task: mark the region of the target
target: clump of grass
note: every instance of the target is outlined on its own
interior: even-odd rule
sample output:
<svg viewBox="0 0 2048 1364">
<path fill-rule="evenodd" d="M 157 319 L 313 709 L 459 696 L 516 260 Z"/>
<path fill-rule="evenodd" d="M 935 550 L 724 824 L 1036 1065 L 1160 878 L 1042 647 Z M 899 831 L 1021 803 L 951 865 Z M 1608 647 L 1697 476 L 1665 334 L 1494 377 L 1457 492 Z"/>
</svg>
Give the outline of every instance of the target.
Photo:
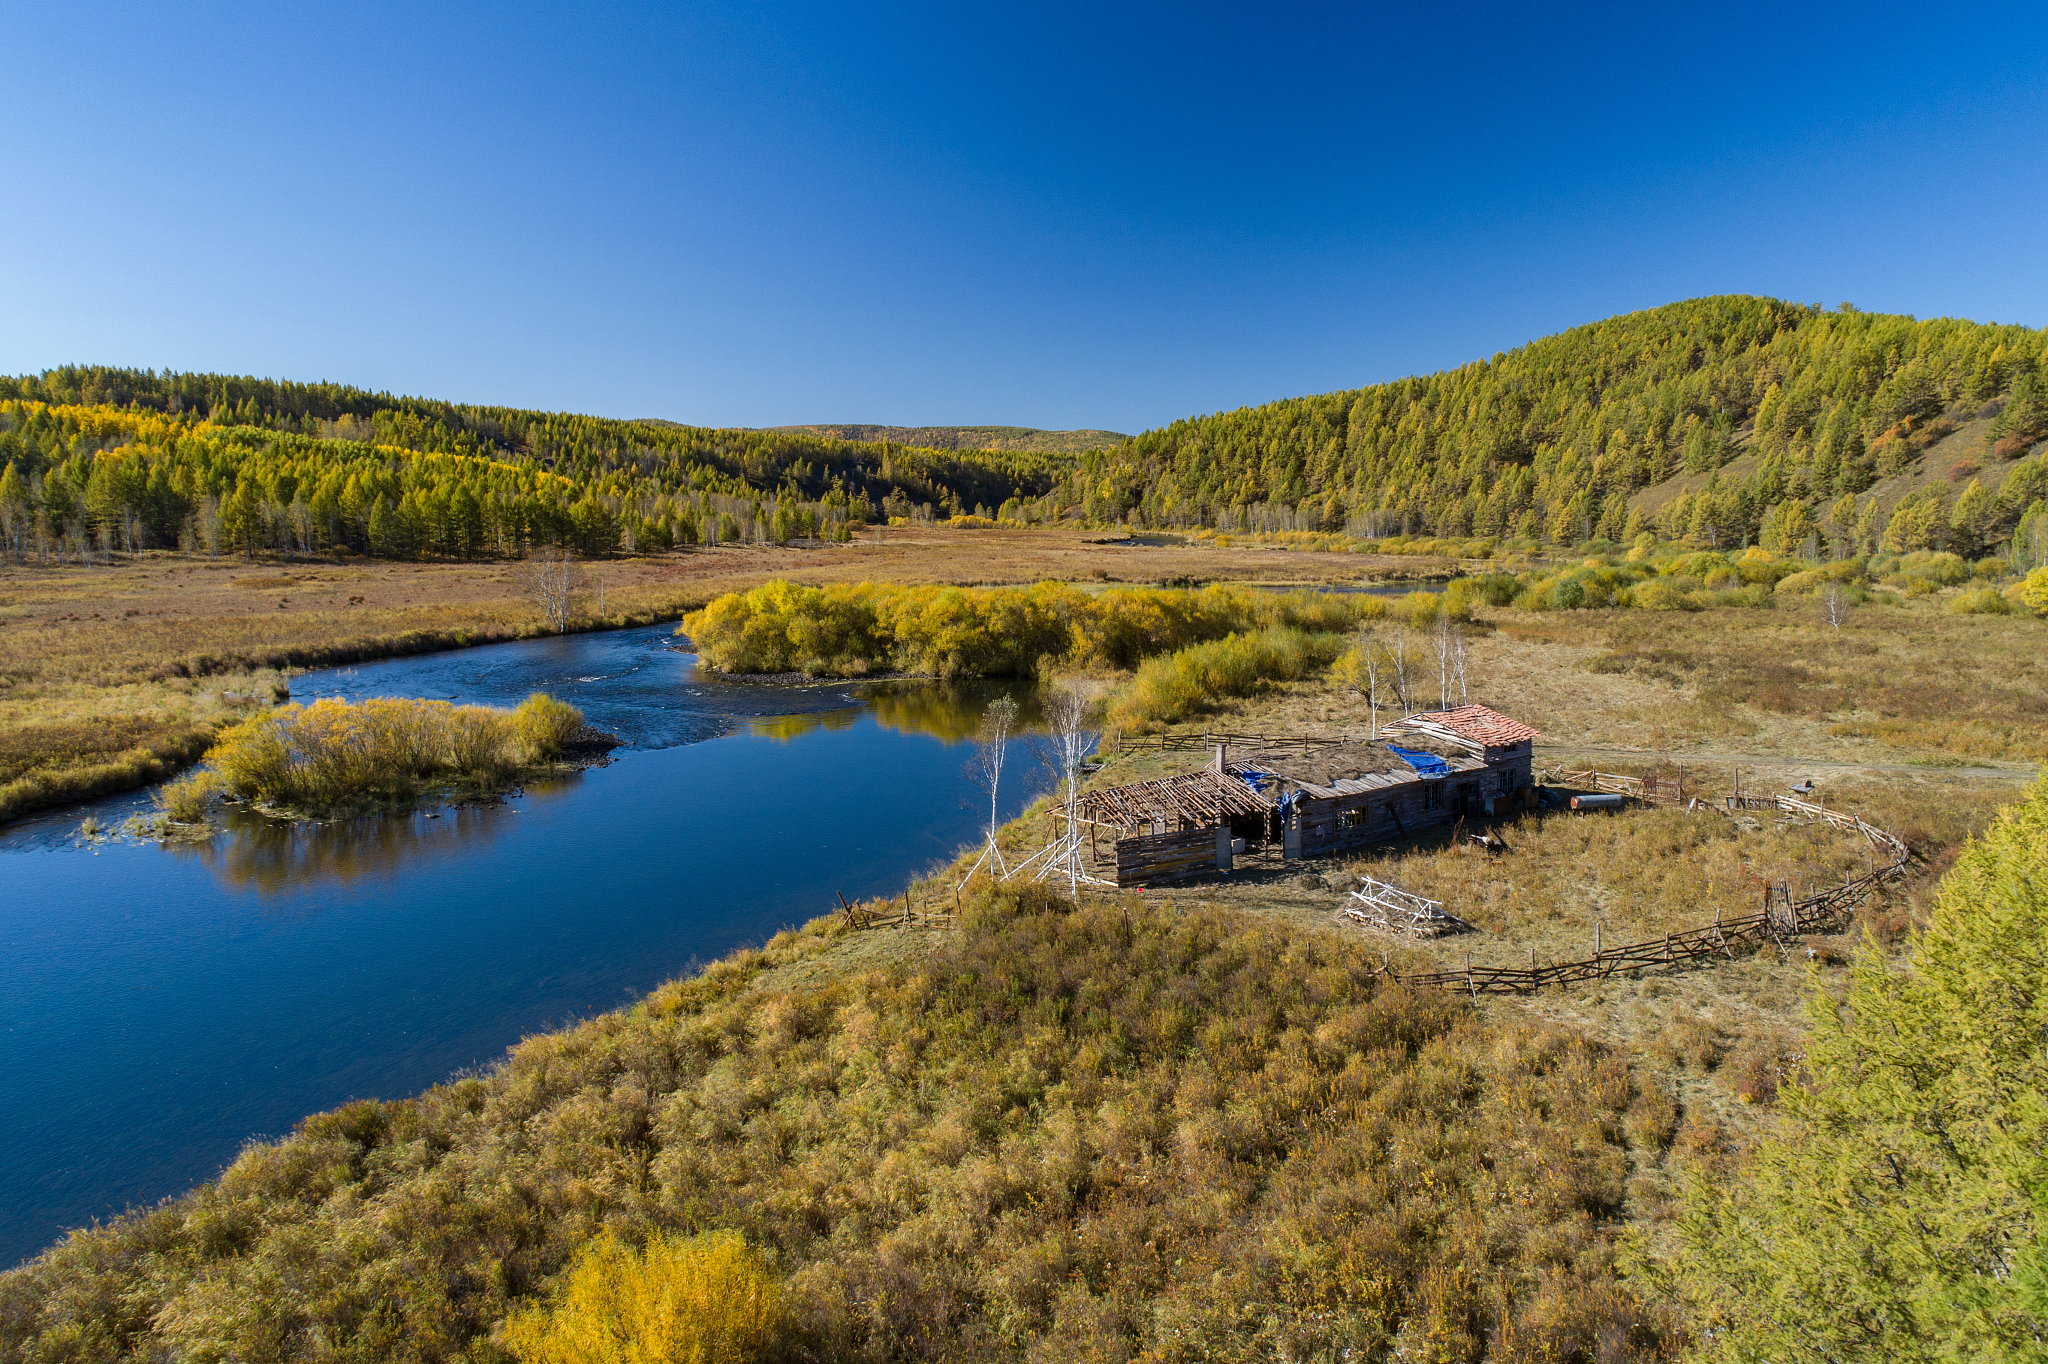
<svg viewBox="0 0 2048 1364">
<path fill-rule="evenodd" d="M 164 785 L 154 794 L 154 802 L 160 815 L 171 823 L 188 825 L 204 823 L 223 788 L 220 773 L 207 769 L 202 769 Z"/>
<path fill-rule="evenodd" d="M 537 692 L 515 712 L 431 700 L 375 698 L 356 703 L 324 698 L 309 705 L 289 705 L 239 723 L 226 731 L 205 757 L 216 789 L 294 809 L 325 810 L 378 799 L 413 798 L 432 786 L 453 782 L 486 785 L 499 781 L 523 763 L 544 762 L 558 755 L 583 722 L 577 709 Z M 202 807 L 209 793 L 204 778 L 191 778 L 165 794 L 166 813 L 189 814 Z"/>
</svg>

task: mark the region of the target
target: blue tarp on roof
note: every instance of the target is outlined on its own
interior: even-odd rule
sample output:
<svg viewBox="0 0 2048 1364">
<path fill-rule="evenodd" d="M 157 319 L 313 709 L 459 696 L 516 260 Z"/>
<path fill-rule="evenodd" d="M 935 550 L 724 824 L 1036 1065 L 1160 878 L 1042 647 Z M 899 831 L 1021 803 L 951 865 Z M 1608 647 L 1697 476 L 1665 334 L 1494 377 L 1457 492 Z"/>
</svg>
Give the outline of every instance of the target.
<svg viewBox="0 0 2048 1364">
<path fill-rule="evenodd" d="M 1389 750 L 1406 762 L 1425 778 L 1449 776 L 1449 769 L 1446 760 L 1436 755 L 1424 752 L 1408 750 L 1388 743 Z"/>
</svg>

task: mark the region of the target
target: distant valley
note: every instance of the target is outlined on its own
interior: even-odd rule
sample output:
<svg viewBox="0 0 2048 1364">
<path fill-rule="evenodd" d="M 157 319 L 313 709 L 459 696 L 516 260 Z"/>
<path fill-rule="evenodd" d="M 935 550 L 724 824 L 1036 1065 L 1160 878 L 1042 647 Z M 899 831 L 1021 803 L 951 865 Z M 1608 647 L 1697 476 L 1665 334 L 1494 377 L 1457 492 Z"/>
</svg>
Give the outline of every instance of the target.
<svg viewBox="0 0 2048 1364">
<path fill-rule="evenodd" d="M 859 424 L 815 424 L 766 428 L 775 432 L 802 433 L 835 440 L 902 444 L 929 449 L 1071 454 L 1116 446 L 1129 438 L 1121 433 L 1092 429 L 1053 431 L 1011 426 L 944 426 L 910 427 Z"/>
</svg>

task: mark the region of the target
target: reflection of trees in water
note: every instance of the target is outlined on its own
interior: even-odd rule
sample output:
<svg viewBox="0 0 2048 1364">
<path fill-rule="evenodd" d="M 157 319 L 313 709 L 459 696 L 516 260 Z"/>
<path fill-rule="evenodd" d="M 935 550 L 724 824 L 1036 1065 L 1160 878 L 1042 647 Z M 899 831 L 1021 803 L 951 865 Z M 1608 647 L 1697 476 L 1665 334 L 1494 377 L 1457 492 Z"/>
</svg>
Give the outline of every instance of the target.
<svg viewBox="0 0 2048 1364">
<path fill-rule="evenodd" d="M 843 730 L 854 726 L 864 712 L 873 715 L 879 727 L 901 733 L 931 736 L 952 744 L 972 738 L 985 708 L 997 696 L 1008 695 L 1018 703 L 1020 728 L 1035 728 L 1040 718 L 1034 689 L 1027 683 L 985 682 L 969 684 L 926 684 L 878 687 L 867 696 L 863 707 L 757 719 L 749 725 L 749 734 L 786 742 L 819 730 Z"/>
<path fill-rule="evenodd" d="M 750 736 L 765 738 L 779 742 L 788 742 L 818 730 L 841 730 L 852 728 L 862 712 L 858 707 L 837 710 L 759 718 L 750 721 L 747 732 Z"/>
<path fill-rule="evenodd" d="M 271 895 L 318 881 L 351 883 L 373 877 L 391 879 L 412 864 L 476 852 L 516 825 L 520 817 L 508 804 L 444 807 L 436 819 L 424 815 L 364 815 L 314 824 L 273 820 L 247 811 L 230 814 L 227 828 L 207 844 L 165 845 L 180 856 L 197 856 L 222 881 Z M 580 783 L 581 774 L 526 787 L 524 795 L 537 801 L 560 797 Z"/>
</svg>

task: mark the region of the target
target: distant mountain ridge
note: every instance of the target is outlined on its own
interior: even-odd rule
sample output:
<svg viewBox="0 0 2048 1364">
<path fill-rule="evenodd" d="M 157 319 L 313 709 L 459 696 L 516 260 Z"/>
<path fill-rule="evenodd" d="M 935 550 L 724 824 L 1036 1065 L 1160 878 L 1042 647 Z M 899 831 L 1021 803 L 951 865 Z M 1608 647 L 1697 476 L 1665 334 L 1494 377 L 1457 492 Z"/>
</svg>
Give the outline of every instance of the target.
<svg viewBox="0 0 2048 1364">
<path fill-rule="evenodd" d="M 862 424 L 813 424 L 770 427 L 768 431 L 807 434 L 836 440 L 897 443 L 924 448 L 961 451 L 991 451 L 1060 454 L 1076 454 L 1117 445 L 1129 438 L 1122 433 L 1093 429 L 1054 431 L 1012 426 L 944 426 L 908 427 Z"/>
</svg>

